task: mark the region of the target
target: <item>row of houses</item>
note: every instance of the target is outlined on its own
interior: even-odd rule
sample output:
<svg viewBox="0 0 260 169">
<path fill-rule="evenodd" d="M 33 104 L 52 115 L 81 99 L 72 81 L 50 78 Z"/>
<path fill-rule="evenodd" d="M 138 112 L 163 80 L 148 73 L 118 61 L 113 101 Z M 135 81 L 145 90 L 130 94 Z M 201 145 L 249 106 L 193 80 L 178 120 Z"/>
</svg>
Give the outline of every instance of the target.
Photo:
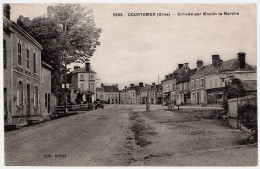
<svg viewBox="0 0 260 169">
<path fill-rule="evenodd" d="M 152 85 L 147 85 L 146 83 L 145 87 L 141 81 L 138 85 L 130 84 L 130 86 L 129 87 L 125 86 L 125 88 L 120 91 L 120 103 L 123 104 L 144 104 L 148 102 L 151 104 L 161 104 L 161 100 L 162 86 L 161 84 L 156 85 L 155 83 L 152 83 Z"/>
<path fill-rule="evenodd" d="M 26 124 L 32 118 L 43 118 L 48 116 L 53 110 L 56 103 L 56 97 L 51 92 L 51 77 L 52 67 L 41 60 L 41 52 L 43 48 L 37 41 L 18 25 L 14 22 L 10 20 L 10 6 L 6 3 L 3 7 L 3 55 L 4 87 L 4 119 L 5 125 L 21 125 Z"/>
<path fill-rule="evenodd" d="M 171 73 L 165 76 L 165 78 L 162 82 L 162 89 L 163 103 L 166 104 L 170 103 L 179 105 L 194 104 L 206 105 L 207 104 L 221 104 L 225 98 L 223 94 L 227 80 L 231 80 L 235 78 L 240 79 L 245 89 L 248 93 L 252 93 L 256 92 L 256 84 L 257 80 L 256 67 L 253 66 L 246 63 L 246 54 L 243 52 L 239 52 L 236 57 L 230 60 L 225 61 L 221 60 L 219 55 L 212 55 L 212 63 L 207 65 L 203 65 L 203 61 L 198 59 L 197 63 L 197 67 L 193 69 L 189 69 L 188 63 L 178 65 L 178 68 Z"/>
</svg>

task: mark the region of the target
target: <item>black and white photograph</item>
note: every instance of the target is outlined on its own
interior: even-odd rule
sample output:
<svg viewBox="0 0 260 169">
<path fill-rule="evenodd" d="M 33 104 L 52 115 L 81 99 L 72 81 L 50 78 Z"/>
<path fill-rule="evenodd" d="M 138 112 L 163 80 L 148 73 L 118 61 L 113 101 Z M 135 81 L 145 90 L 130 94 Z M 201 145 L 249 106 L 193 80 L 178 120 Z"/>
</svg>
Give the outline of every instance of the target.
<svg viewBox="0 0 260 169">
<path fill-rule="evenodd" d="M 2 11 L 3 41 L 1 49 L 2 75 L 2 123 L 3 137 L 1 142 L 4 151 L 1 157 L 5 166 L 43 166 L 70 167 L 115 166 L 119 167 L 132 166 L 167 166 L 171 167 L 186 166 L 258 166 L 257 83 L 257 4 L 251 3 L 214 4 L 210 3 L 197 4 L 162 3 L 75 3 L 71 1 L 62 3 L 26 3 L 22 2 L 16 3 L 2 2 Z"/>
</svg>

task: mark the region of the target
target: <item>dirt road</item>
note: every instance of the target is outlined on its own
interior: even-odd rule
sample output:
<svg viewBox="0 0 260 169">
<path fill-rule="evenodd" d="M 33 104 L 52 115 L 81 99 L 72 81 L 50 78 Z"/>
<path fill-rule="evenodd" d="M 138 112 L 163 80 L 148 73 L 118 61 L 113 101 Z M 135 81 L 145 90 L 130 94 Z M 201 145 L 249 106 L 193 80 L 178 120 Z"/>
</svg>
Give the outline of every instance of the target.
<svg viewBox="0 0 260 169">
<path fill-rule="evenodd" d="M 6 165 L 67 166 L 119 166 L 134 165 L 141 166 L 145 165 L 174 166 L 192 166 L 196 165 L 203 166 L 219 166 L 242 165 L 244 166 L 257 165 L 257 146 L 242 146 L 238 144 L 238 141 L 247 137 L 247 134 L 239 130 L 232 129 L 222 126 L 221 122 L 213 119 L 206 119 L 184 112 L 179 112 L 165 111 L 162 106 L 151 106 L 151 112 L 144 112 L 144 105 L 107 105 L 104 110 L 96 110 L 63 118 L 5 133 L 5 159 Z"/>
</svg>

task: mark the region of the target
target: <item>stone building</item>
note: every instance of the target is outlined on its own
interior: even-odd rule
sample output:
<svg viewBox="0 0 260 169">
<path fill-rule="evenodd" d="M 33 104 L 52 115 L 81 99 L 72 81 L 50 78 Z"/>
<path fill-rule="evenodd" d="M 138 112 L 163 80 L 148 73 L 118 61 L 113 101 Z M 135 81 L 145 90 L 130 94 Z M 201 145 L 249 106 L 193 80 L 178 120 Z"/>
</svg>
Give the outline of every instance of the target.
<svg viewBox="0 0 260 169">
<path fill-rule="evenodd" d="M 76 103 L 77 102 L 76 100 L 78 95 L 82 95 L 82 102 L 84 102 L 93 103 L 96 99 L 96 72 L 95 72 L 91 69 L 90 64 L 91 63 L 87 62 L 85 63 L 85 67 L 79 68 L 81 67 L 74 67 L 74 70 L 67 75 L 68 79 L 68 83 L 70 83 L 70 100 L 72 103 Z"/>
<path fill-rule="evenodd" d="M 236 58 L 230 59 L 232 60 L 223 61 L 218 58 L 218 64 L 215 65 L 214 68 L 205 75 L 205 87 L 207 104 L 220 104 L 223 102 L 224 98 L 223 92 L 225 88 L 225 82 L 228 80 L 232 81 L 231 80 L 235 78 L 240 79 L 246 91 L 250 91 L 250 86 L 251 88 L 252 84 L 256 84 L 257 78 L 257 76 L 256 69 L 252 66 L 246 63 L 246 54 L 243 52 L 239 52 Z"/>
<path fill-rule="evenodd" d="M 3 9 L 3 50 L 4 72 L 4 115 L 5 125 L 14 125 L 19 126 L 27 124 L 27 122 L 33 118 L 37 117 L 41 118 L 47 115 L 41 108 L 41 105 L 45 103 L 41 96 L 42 92 L 41 90 L 43 85 L 41 82 L 43 79 L 46 83 L 46 87 L 47 85 L 50 89 L 50 78 L 44 79 L 42 76 L 45 70 L 42 66 L 41 61 L 41 53 L 42 47 L 37 41 L 18 25 L 14 22 L 10 20 L 10 7 L 8 4 L 4 4 Z M 50 93 L 49 89 L 47 93 Z"/>
</svg>

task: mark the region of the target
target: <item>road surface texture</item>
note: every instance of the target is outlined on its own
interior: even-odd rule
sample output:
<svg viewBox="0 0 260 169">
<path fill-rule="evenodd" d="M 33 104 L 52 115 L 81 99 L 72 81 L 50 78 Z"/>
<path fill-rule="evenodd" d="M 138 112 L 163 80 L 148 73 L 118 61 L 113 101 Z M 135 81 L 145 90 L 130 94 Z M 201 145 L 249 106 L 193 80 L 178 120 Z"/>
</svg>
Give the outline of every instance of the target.
<svg viewBox="0 0 260 169">
<path fill-rule="evenodd" d="M 5 132 L 5 161 L 6 165 L 45 166 L 125 166 L 129 165 L 134 166 L 253 166 L 257 165 L 257 146 L 250 146 L 240 145 L 239 142 L 247 137 L 247 133 L 234 129 L 223 126 L 220 120 L 205 118 L 197 112 L 187 111 L 171 111 L 163 110 L 167 107 L 159 105 L 151 106 L 151 112 L 145 112 L 145 105 L 106 105 L 104 110 L 100 109 L 62 118 L 13 131 Z"/>
</svg>

